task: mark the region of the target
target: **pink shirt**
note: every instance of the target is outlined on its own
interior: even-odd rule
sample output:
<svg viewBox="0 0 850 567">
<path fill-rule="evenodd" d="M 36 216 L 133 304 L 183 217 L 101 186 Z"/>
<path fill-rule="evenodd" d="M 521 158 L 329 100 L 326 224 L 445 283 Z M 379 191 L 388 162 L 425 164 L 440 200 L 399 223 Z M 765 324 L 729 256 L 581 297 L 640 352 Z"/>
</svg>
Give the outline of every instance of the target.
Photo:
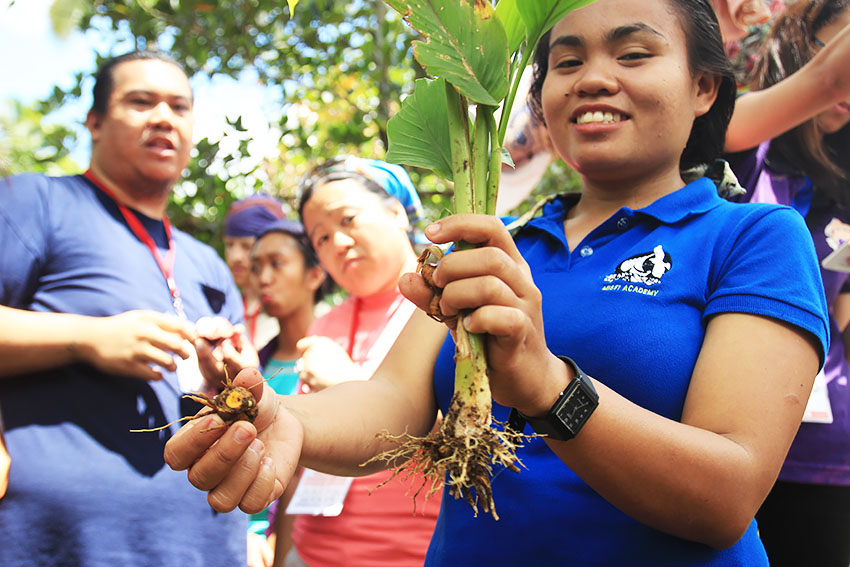
<svg viewBox="0 0 850 567">
<path fill-rule="evenodd" d="M 436 523 L 441 494 L 437 493 L 426 502 L 420 497 L 414 514 L 412 495 L 420 484 L 410 481 L 402 483 L 398 478 L 376 490 L 372 490 L 391 475 L 391 470 L 354 479 L 345 500 L 342 513 L 335 517 L 298 515 L 293 526 L 292 538 L 299 555 L 311 567 L 421 567 Z M 391 292 L 363 298 L 349 298 L 313 323 L 308 334 L 331 337 L 349 352 L 355 362 L 370 373 L 377 369 L 416 307 L 395 290 Z"/>
</svg>

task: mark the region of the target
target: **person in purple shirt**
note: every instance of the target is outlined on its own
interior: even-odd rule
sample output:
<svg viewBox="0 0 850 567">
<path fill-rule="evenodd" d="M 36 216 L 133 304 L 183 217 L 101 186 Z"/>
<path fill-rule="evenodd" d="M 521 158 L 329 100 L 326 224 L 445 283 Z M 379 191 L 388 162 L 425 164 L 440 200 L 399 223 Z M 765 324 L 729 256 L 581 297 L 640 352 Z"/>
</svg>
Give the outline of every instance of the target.
<svg viewBox="0 0 850 567">
<path fill-rule="evenodd" d="M 821 268 L 825 294 L 830 307 L 830 345 L 823 370 L 818 376 L 805 416 L 776 483 L 757 515 L 761 535 L 772 566 L 810 565 L 846 567 L 850 561 L 850 455 L 850 370 L 844 338 L 850 311 L 850 272 Z M 740 200 L 789 205 L 798 210 L 806 219 L 820 261 L 850 239 L 850 203 L 847 158 L 841 160 L 839 150 L 847 151 L 850 100 L 837 104 L 799 126 L 752 149 L 728 156 L 733 169 L 747 193 Z M 792 5 L 773 25 L 756 68 L 756 89 L 767 89 L 799 69 L 850 24 L 850 3 L 846 0 L 810 0 Z"/>
</svg>

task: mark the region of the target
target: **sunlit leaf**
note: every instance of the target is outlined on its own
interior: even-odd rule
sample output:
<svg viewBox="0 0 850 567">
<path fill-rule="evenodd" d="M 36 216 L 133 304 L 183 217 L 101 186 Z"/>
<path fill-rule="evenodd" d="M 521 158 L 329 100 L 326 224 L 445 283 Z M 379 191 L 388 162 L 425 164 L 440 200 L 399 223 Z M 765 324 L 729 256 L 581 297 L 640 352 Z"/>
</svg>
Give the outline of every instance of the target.
<svg viewBox="0 0 850 567">
<path fill-rule="evenodd" d="M 431 76 L 445 79 L 453 85 L 472 102 L 497 106 L 506 96 L 508 89 L 509 54 L 505 31 L 492 6 L 487 0 L 387 0 L 388 4 L 405 16 L 413 28 L 422 34 L 425 39 L 414 42 L 414 55 Z"/>
<path fill-rule="evenodd" d="M 516 0 L 500 0 L 496 8 L 496 14 L 502 23 L 506 33 L 508 50 L 511 54 L 517 51 L 527 35 L 525 23 L 518 10 Z"/>
<path fill-rule="evenodd" d="M 400 111 L 388 122 L 388 129 L 390 141 L 386 159 L 390 162 L 409 165 L 430 170 L 444 178 L 451 178 L 451 156 L 444 80 L 420 79 L 416 81 L 414 92 L 403 101 Z"/>
<path fill-rule="evenodd" d="M 52 29 L 55 35 L 61 39 L 66 39 L 81 21 L 85 13 L 86 4 L 85 0 L 54 0 L 50 7 L 49 14 Z"/>
<path fill-rule="evenodd" d="M 525 0 L 517 3 L 516 8 L 524 21 L 529 45 L 534 46 L 540 38 L 569 12 L 589 4 L 594 0 Z"/>
</svg>

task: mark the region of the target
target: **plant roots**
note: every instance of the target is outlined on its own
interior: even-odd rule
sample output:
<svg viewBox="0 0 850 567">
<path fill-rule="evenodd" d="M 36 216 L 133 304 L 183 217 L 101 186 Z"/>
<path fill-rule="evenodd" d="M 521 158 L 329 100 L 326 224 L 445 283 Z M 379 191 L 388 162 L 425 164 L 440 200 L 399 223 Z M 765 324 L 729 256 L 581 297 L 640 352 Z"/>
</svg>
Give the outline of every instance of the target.
<svg viewBox="0 0 850 567">
<path fill-rule="evenodd" d="M 416 437 L 408 434 L 394 435 L 385 432 L 378 435 L 379 439 L 391 441 L 399 445 L 371 458 L 364 465 L 379 461 L 387 463 L 396 463 L 393 475 L 375 488 L 380 487 L 397 477 L 405 481 L 415 476 L 423 479 L 413 496 L 415 513 L 417 496 L 429 485 L 426 499 L 445 485 L 454 498 L 463 498 L 472 507 L 477 518 L 479 503 L 484 513 L 490 513 L 495 520 L 499 519 L 493 500 L 490 478 L 493 466 L 503 466 L 518 474 L 522 465 L 515 452 L 526 440 L 536 436 L 517 432 L 500 422 L 495 422 L 503 428 L 498 430 L 491 425 L 479 425 L 489 421 L 489 416 L 478 416 L 477 421 L 469 419 L 469 407 L 463 408 L 457 394 L 452 399 L 451 407 L 439 430 L 435 430 L 424 437 Z"/>
</svg>

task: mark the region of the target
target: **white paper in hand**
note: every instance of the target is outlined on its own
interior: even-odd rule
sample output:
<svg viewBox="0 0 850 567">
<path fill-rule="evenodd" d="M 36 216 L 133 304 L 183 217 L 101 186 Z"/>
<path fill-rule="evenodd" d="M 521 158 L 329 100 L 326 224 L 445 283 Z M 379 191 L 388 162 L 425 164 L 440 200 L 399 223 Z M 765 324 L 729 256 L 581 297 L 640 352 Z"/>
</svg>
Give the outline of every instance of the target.
<svg viewBox="0 0 850 567">
<path fill-rule="evenodd" d="M 285 514 L 298 514 L 317 515 L 329 517 L 338 516 L 342 511 L 344 501 L 352 482 L 353 478 L 329 475 L 305 468 L 290 502 L 286 510 Z"/>
<path fill-rule="evenodd" d="M 821 263 L 822 267 L 825 269 L 842 272 L 850 273 L 850 243 L 845 242 L 823 259 Z"/>
</svg>

